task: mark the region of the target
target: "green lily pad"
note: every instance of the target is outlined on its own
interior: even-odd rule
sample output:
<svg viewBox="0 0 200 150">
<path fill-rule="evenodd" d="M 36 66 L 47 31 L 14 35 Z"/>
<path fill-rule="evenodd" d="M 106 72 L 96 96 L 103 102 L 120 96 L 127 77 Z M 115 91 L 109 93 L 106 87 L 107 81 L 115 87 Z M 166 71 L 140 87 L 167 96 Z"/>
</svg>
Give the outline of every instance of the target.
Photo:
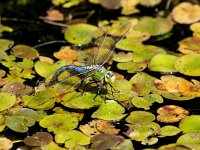
<svg viewBox="0 0 200 150">
<path fill-rule="evenodd" d="M 148 144 L 154 144 L 158 141 L 156 140 L 151 139 L 153 140 L 150 139 L 155 136 L 155 135 L 160 133 L 160 128 L 159 124 L 158 124 L 154 122 L 149 122 L 151 123 L 137 124 L 126 124 L 131 128 L 130 131 L 125 134 L 133 140 L 143 142 L 141 143 L 145 145 Z"/>
<path fill-rule="evenodd" d="M 179 45 L 179 46 L 178 50 L 183 53 L 185 54 L 200 53 L 200 38 L 190 37 L 188 37 L 184 39 L 178 43 Z"/>
<path fill-rule="evenodd" d="M 24 100 L 24 105 L 30 108 L 32 108 L 40 110 L 47 110 L 53 107 L 56 100 L 56 99 L 52 93 L 46 91 L 42 91 L 35 93 L 36 94 L 30 96 L 26 95 L 21 98 Z"/>
<path fill-rule="evenodd" d="M 135 75 L 130 79 L 130 83 L 134 84 L 132 85 L 132 89 L 140 95 L 138 96 L 144 96 L 150 93 L 150 92 L 152 88 L 154 83 L 153 82 L 156 78 L 153 77 L 148 75 L 148 74 L 141 72 L 142 73 L 138 73 Z"/>
<path fill-rule="evenodd" d="M 56 63 L 52 64 L 47 63 L 39 61 L 38 60 L 35 64 L 35 70 L 39 75 L 43 77 L 47 77 L 48 75 L 52 74 L 58 69 L 63 66 L 67 65 L 65 61 L 57 61 Z"/>
<path fill-rule="evenodd" d="M 86 44 L 90 42 L 92 37 L 89 38 L 90 34 L 91 36 L 92 34 L 96 29 L 97 31 L 97 27 L 92 25 L 86 24 L 76 24 L 78 25 L 73 25 L 68 28 L 65 32 L 65 39 L 69 42 L 75 44 Z"/>
<path fill-rule="evenodd" d="M 130 82 L 128 80 L 124 79 L 117 79 L 112 85 L 112 86 L 111 88 L 108 84 L 107 90 L 108 88 L 109 94 L 106 95 L 107 98 L 112 99 L 114 98 L 115 100 L 120 101 L 125 101 L 129 99 L 129 98 L 133 96 L 131 90 L 132 87 Z"/>
<path fill-rule="evenodd" d="M 62 114 L 52 114 L 54 115 L 49 115 L 45 117 L 41 120 L 40 121 L 39 123 L 41 127 L 46 128 L 47 128 L 49 132 L 54 132 L 54 134 L 56 134 L 72 130 L 77 127 L 78 123 L 78 120 L 74 117 L 70 116 L 72 115 Z"/>
<path fill-rule="evenodd" d="M 30 118 L 38 122 L 44 117 L 46 116 L 46 113 L 43 111 L 36 111 L 32 109 L 27 108 L 23 108 L 18 111 L 19 112 L 14 113 L 14 116 L 24 116 L 28 118 Z"/>
<path fill-rule="evenodd" d="M 161 128 L 161 132 L 159 136 L 160 137 L 173 136 L 178 134 L 179 132 L 180 134 L 180 129 L 176 127 L 171 125 L 166 125 L 168 126 L 165 126 Z"/>
<path fill-rule="evenodd" d="M 119 41 L 116 45 L 116 48 L 121 49 L 119 50 L 130 51 L 137 53 L 138 53 L 144 50 L 144 44 L 143 46 L 142 42 L 138 41 L 134 41 L 131 39 L 126 39 L 128 38 L 124 39 L 123 39 Z"/>
<path fill-rule="evenodd" d="M 0 39 L 0 51 L 5 51 L 12 47 L 14 43 L 15 42 L 7 39 Z"/>
<path fill-rule="evenodd" d="M 126 53 L 122 52 L 116 54 L 114 54 L 113 59 L 114 61 L 119 62 L 127 62 L 132 60 L 132 57 L 133 53 L 131 52 Z"/>
<path fill-rule="evenodd" d="M 196 132 L 197 133 L 193 132 L 191 133 L 186 133 L 182 135 L 178 138 L 176 143 L 179 144 L 200 144 L 200 133 Z"/>
<path fill-rule="evenodd" d="M 81 97 L 80 94 L 73 92 L 75 93 L 71 93 L 65 94 L 65 95 L 62 99 L 62 100 L 61 104 L 65 106 L 66 107 L 78 109 L 88 109 L 92 107 L 99 106 L 103 101 L 103 100 L 100 96 L 95 93 L 85 92 Z"/>
<path fill-rule="evenodd" d="M 144 111 L 134 111 L 130 113 L 130 114 L 126 119 L 127 122 L 133 124 L 146 124 L 151 122 L 156 119 L 155 118 L 155 117 L 152 113 Z"/>
<path fill-rule="evenodd" d="M 32 68 L 34 63 L 33 62 L 33 61 L 26 58 L 24 58 L 22 62 L 8 61 L 10 60 L 6 61 L 3 61 L 2 64 L 6 67 L 10 69 L 8 70 L 14 70 L 19 69 L 17 70 L 22 69 L 28 69 Z"/>
<path fill-rule="evenodd" d="M 186 75 L 193 76 L 200 76 L 200 54 L 190 54 L 183 56 L 176 61 L 175 64 L 175 69 L 181 73 Z"/>
<path fill-rule="evenodd" d="M 2 70 L 0 70 L 0 77 L 4 77 L 6 75 L 6 71 Z"/>
<path fill-rule="evenodd" d="M 128 61 L 130 62 L 119 63 L 117 64 L 117 68 L 121 70 L 127 70 L 128 73 L 135 73 L 143 71 L 147 66 L 147 63 L 149 62 L 138 62 Z"/>
<path fill-rule="evenodd" d="M 160 107 L 157 111 L 157 112 L 159 115 L 157 116 L 157 120 L 161 122 L 168 123 L 172 123 L 177 122 L 181 120 L 186 117 L 189 113 L 188 111 L 181 107 L 173 105 L 167 105 Z"/>
<path fill-rule="evenodd" d="M 0 103 L 0 111 L 4 111 L 4 110 L 8 109 L 14 105 L 16 101 L 16 96 L 10 93 L 0 93 L 0 98 L 1 96 Z"/>
<path fill-rule="evenodd" d="M 107 100 L 103 103 L 102 103 L 98 109 L 99 110 L 97 110 L 92 114 L 92 118 L 97 118 L 107 120 L 119 120 L 123 118 L 126 114 L 124 114 L 125 110 L 119 103 L 113 100 Z"/>
<path fill-rule="evenodd" d="M 181 123 L 180 121 L 179 125 L 180 131 L 181 129 L 184 133 L 193 132 L 200 132 L 200 115 L 192 115 L 190 116 L 185 117 L 182 121 L 181 119 Z"/>
<path fill-rule="evenodd" d="M 152 71 L 167 72 L 177 72 L 177 71 L 174 67 L 174 65 L 176 61 L 179 58 L 173 55 L 165 54 L 159 54 L 155 56 L 154 56 L 149 63 L 148 68 Z"/>
<path fill-rule="evenodd" d="M 155 102 L 162 103 L 163 101 L 163 99 L 160 95 L 156 94 L 150 94 L 148 95 L 147 95 L 143 97 L 135 97 L 131 100 L 132 104 L 138 108 L 144 108 L 145 110 L 149 110 L 151 105 Z"/>
<path fill-rule="evenodd" d="M 41 146 L 49 144 L 53 139 L 52 135 L 46 132 L 38 132 L 36 133 L 31 136 L 29 136 L 24 139 L 24 143 L 27 145 L 32 146 Z"/>
<path fill-rule="evenodd" d="M 131 140 L 127 139 L 125 139 L 125 140 L 113 148 L 115 149 L 118 150 L 116 149 L 121 150 L 119 149 L 123 150 L 121 149 L 128 150 L 134 150 L 133 144 L 132 144 Z"/>
<path fill-rule="evenodd" d="M 172 30 L 173 26 L 173 22 L 168 20 L 164 18 L 159 17 L 155 18 L 151 17 L 142 17 L 140 21 L 134 28 L 134 29 L 139 30 L 145 32 L 147 32 L 154 36 L 159 35 L 165 34 L 166 33 Z"/>
<path fill-rule="evenodd" d="M 12 32 L 13 30 L 14 29 L 8 26 L 2 25 L 1 23 L 0 28 L 0 36 L 2 36 L 2 33 L 6 31 L 7 32 Z"/>
<path fill-rule="evenodd" d="M 0 132 L 2 132 L 4 130 L 6 126 L 4 122 L 5 122 L 5 117 L 2 115 L 0 115 Z"/>
<path fill-rule="evenodd" d="M 24 58 L 33 59 L 37 58 L 39 55 L 36 49 L 33 48 L 29 46 L 25 45 L 17 45 L 13 47 L 12 50 L 15 56 L 20 58 Z"/>
<path fill-rule="evenodd" d="M 82 145 L 86 145 L 90 144 L 90 137 L 89 137 L 85 135 L 81 132 L 76 130 L 71 130 L 73 131 L 65 131 L 61 133 L 59 133 L 55 135 L 55 139 L 56 143 L 65 143 L 65 147 L 68 148 L 72 148 L 76 146 L 77 144 Z"/>
<path fill-rule="evenodd" d="M 24 133 L 28 131 L 28 127 L 30 127 L 34 125 L 35 124 L 35 120 L 32 118 L 30 118 L 26 116 L 7 116 L 5 119 L 5 123 L 7 127 L 14 131 L 22 133 Z"/>
</svg>

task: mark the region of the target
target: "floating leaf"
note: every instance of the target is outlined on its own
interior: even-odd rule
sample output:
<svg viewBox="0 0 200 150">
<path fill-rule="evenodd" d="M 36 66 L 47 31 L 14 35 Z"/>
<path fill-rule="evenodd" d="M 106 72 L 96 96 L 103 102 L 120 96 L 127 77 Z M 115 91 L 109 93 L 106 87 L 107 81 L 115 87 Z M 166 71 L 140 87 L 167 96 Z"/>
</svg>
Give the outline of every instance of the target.
<svg viewBox="0 0 200 150">
<path fill-rule="evenodd" d="M 63 98 L 61 104 L 65 106 L 70 108 L 81 109 L 88 109 L 92 107 L 99 106 L 103 101 L 103 99 L 95 93 L 93 93 L 85 92 L 81 97 L 79 93 L 78 96 L 75 92 L 74 94 L 72 93 L 66 94 Z"/>
<path fill-rule="evenodd" d="M 92 25 L 86 24 L 78 24 L 76 25 L 70 26 L 65 32 L 65 39 L 69 42 L 75 44 L 85 44 L 89 43 L 92 37 L 89 39 L 90 38 L 86 39 L 86 38 L 90 36 L 88 35 L 91 35 L 96 29 L 97 31 L 97 27 Z"/>
<path fill-rule="evenodd" d="M 177 72 L 177 71 L 174 67 L 174 65 L 176 61 L 178 58 L 175 56 L 167 54 L 159 54 L 155 56 L 151 59 L 151 60 L 148 65 L 148 68 L 152 71 L 167 72 Z"/>
<path fill-rule="evenodd" d="M 113 149 L 120 149 L 123 150 L 121 149 L 128 150 L 134 150 L 134 148 L 131 140 L 127 139 L 125 139 L 125 140 L 121 142 L 121 143 L 114 147 L 116 148 Z"/>
<path fill-rule="evenodd" d="M 161 132 L 159 137 L 171 136 L 178 135 L 176 134 L 180 133 L 180 129 L 174 126 L 168 125 L 166 126 L 165 126 L 161 128 Z"/>
<path fill-rule="evenodd" d="M 179 45 L 179 46 L 178 50 L 184 54 L 193 54 L 198 53 L 199 55 L 200 51 L 200 38 L 193 37 L 190 37 L 186 38 L 182 40 L 178 43 Z"/>
<path fill-rule="evenodd" d="M 136 8 L 136 4 L 137 6 L 140 2 L 140 0 L 128 0 L 130 1 L 125 0 L 121 0 L 122 12 L 122 14 L 127 15 L 135 14 L 136 13 L 140 12 L 140 10 Z"/>
<path fill-rule="evenodd" d="M 119 9 L 121 5 L 120 4 L 120 0 L 100 0 L 100 4 L 104 7 L 108 9 Z"/>
<path fill-rule="evenodd" d="M 59 146 L 55 143 L 54 142 L 50 142 L 48 145 L 44 145 L 41 147 L 42 149 L 53 150 L 66 150 L 66 149 Z"/>
<path fill-rule="evenodd" d="M 20 58 L 24 58 L 33 59 L 37 58 L 39 55 L 36 49 L 33 48 L 29 46 L 25 45 L 17 45 L 13 47 L 12 50 L 15 56 Z"/>
<path fill-rule="evenodd" d="M 98 149 L 97 150 L 104 148 L 102 149 L 111 149 L 116 147 L 114 146 L 116 146 L 125 140 L 124 139 L 122 136 L 118 136 L 110 134 L 101 134 L 94 136 L 91 140 L 92 146 L 90 146 L 94 149 Z"/>
<path fill-rule="evenodd" d="M 10 93 L 0 93 L 0 98 L 1 96 L 0 103 L 0 111 L 4 111 L 4 110 L 8 109 L 14 105 L 16 101 L 16 99 L 15 95 L 14 95 Z"/>
<path fill-rule="evenodd" d="M 155 79 L 154 84 L 157 89 L 164 91 L 162 92 L 177 93 L 186 97 L 199 97 L 199 91 L 200 89 L 198 88 L 200 84 L 200 82 L 195 80 L 193 80 L 194 83 L 188 81 L 183 78 L 174 76 L 175 75 L 166 75 L 161 77 L 161 80 L 156 80 Z"/>
<path fill-rule="evenodd" d="M 138 108 L 144 108 L 146 110 L 150 109 L 150 106 L 155 102 L 162 103 L 163 101 L 163 99 L 160 95 L 156 94 L 150 94 L 148 95 L 147 95 L 143 97 L 135 97 L 131 100 L 132 104 Z"/>
<path fill-rule="evenodd" d="M 180 121 L 179 125 L 180 131 L 181 129 L 184 133 L 193 132 L 200 132 L 200 116 L 198 115 L 193 115 L 185 117 L 182 121 L 181 119 L 181 123 Z"/>
<path fill-rule="evenodd" d="M 136 63 L 138 62 L 129 61 L 129 62 L 122 63 L 118 63 L 117 66 L 118 69 L 123 70 L 127 70 L 128 73 L 134 73 L 143 71 L 147 66 L 147 62 L 140 62 Z"/>
<path fill-rule="evenodd" d="M 200 38 L 200 22 L 196 22 L 198 23 L 194 23 L 190 25 L 190 30 L 194 31 L 193 32 L 193 37 L 196 38 Z"/>
<path fill-rule="evenodd" d="M 53 73 L 58 69 L 61 67 L 66 65 L 66 62 L 64 61 L 57 61 L 56 63 L 52 64 L 47 63 L 39 61 L 38 60 L 35 64 L 35 69 L 38 74 L 43 77 L 47 77 L 49 75 Z"/>
<path fill-rule="evenodd" d="M 142 73 L 138 73 L 131 78 L 130 81 L 133 85 L 132 84 L 132 89 L 140 95 L 138 96 L 144 96 L 150 93 L 151 89 L 153 86 L 153 81 L 156 79 L 153 77 L 148 75 L 148 74 L 141 72 Z"/>
<path fill-rule="evenodd" d="M 155 117 L 152 113 L 144 111 L 134 111 L 130 113 L 130 114 L 126 119 L 127 122 L 133 124 L 146 124 L 152 122 L 155 118 Z"/>
<path fill-rule="evenodd" d="M 176 71 L 177 69 L 180 73 L 191 76 L 200 76 L 200 63 L 199 58 L 200 60 L 200 54 L 189 54 L 184 56 L 183 56 L 176 61 L 175 65 Z"/>
<path fill-rule="evenodd" d="M 198 133 L 192 132 L 194 133 L 186 133 L 182 135 L 177 139 L 177 143 L 180 144 L 200 144 L 200 133 L 196 132 Z"/>
<path fill-rule="evenodd" d="M 174 8 L 172 12 L 172 16 L 175 21 L 182 24 L 190 24 L 198 21 L 199 19 L 200 21 L 200 6 L 198 5 L 193 4 L 189 2 L 183 2 L 179 4 L 175 7 Z"/>
<path fill-rule="evenodd" d="M 45 91 L 40 91 L 42 92 L 38 92 L 33 95 L 30 96 L 26 95 L 21 98 L 24 100 L 24 105 L 30 108 L 32 108 L 40 110 L 47 110 L 53 107 L 56 100 L 56 99 L 52 93 Z"/>
<path fill-rule="evenodd" d="M 15 42 L 7 39 L 0 39 L 0 51 L 5 51 L 9 49 L 13 46 L 14 43 Z"/>
<path fill-rule="evenodd" d="M 102 103 L 98 109 L 99 110 L 97 110 L 92 114 L 92 118 L 97 118 L 105 120 L 118 120 L 124 117 L 127 114 L 124 114 L 125 110 L 120 104 L 117 104 L 119 103 L 113 100 L 107 100 L 103 103 Z"/>
<path fill-rule="evenodd" d="M 34 125 L 35 123 L 34 119 L 32 118 L 31 118 L 24 116 L 7 116 L 5 120 L 5 122 L 6 126 L 12 130 L 17 132 L 24 133 L 28 131 L 28 127 L 30 127 Z"/>
<path fill-rule="evenodd" d="M 108 84 L 108 87 L 107 87 L 110 93 L 105 96 L 111 99 L 114 97 L 115 100 L 120 101 L 125 101 L 129 99 L 129 98 L 133 96 L 133 93 L 131 93 L 131 87 L 132 87 L 130 82 L 125 79 L 117 79 L 112 85 L 112 86 L 111 88 Z"/>
<path fill-rule="evenodd" d="M 5 117 L 2 115 L 0 115 L 0 132 L 2 132 L 6 126 L 4 122 L 5 122 Z"/>
<path fill-rule="evenodd" d="M 161 122 L 168 123 L 172 123 L 177 122 L 181 120 L 186 117 L 189 113 L 189 112 L 181 107 L 173 105 L 166 105 L 162 107 L 160 107 L 157 111 L 157 112 L 159 115 L 157 116 L 157 120 Z"/>
<path fill-rule="evenodd" d="M 161 35 L 166 33 L 172 30 L 173 26 L 173 23 L 170 21 L 164 18 L 160 17 L 155 18 L 151 17 L 143 17 L 139 22 L 134 28 L 134 29 L 139 30 L 145 32 L 147 32 L 154 36 L 159 35 Z"/>
<path fill-rule="evenodd" d="M 20 95 L 21 96 L 25 94 L 28 94 L 33 91 L 32 87 L 28 86 L 26 86 L 22 83 L 18 82 L 10 82 L 6 84 L 2 87 L 2 92 L 8 92 L 14 94 L 18 96 Z"/>
<path fill-rule="evenodd" d="M 64 60 L 68 62 L 73 61 L 77 59 L 78 52 L 72 49 L 68 46 L 64 47 L 62 47 L 59 51 L 54 53 L 54 55 L 57 59 Z"/>
<path fill-rule="evenodd" d="M 139 3 L 142 5 L 148 7 L 152 7 L 159 4 L 161 1 L 162 0 L 143 0 Z"/>
<path fill-rule="evenodd" d="M 4 137 L 1 137 L 0 140 L 0 149 L 3 150 L 10 150 L 13 146 L 13 145 L 12 141 Z"/>
<path fill-rule="evenodd" d="M 102 120 L 97 120 L 96 122 L 96 126 L 97 130 L 103 132 L 101 133 L 112 134 L 118 134 L 119 133 L 119 129 L 116 129 L 110 121 Z"/>
<path fill-rule="evenodd" d="M 52 9 L 47 11 L 47 16 L 41 16 L 40 18 L 45 20 L 56 21 L 63 21 L 64 19 L 64 15 L 58 10 Z"/>
<path fill-rule="evenodd" d="M 51 136 L 52 135 L 46 132 L 38 132 L 36 133 L 31 136 L 29 136 L 24 139 L 24 143 L 27 145 L 32 146 L 41 146 L 49 144 L 53 139 L 53 137 Z"/>
<path fill-rule="evenodd" d="M 129 52 L 127 53 L 121 52 L 117 54 L 114 54 L 113 59 L 114 61 L 121 62 L 127 62 L 132 60 L 132 57 L 133 53 Z"/>
<path fill-rule="evenodd" d="M 40 121 L 39 123 L 41 127 L 46 128 L 47 128 L 49 132 L 54 132 L 56 134 L 60 133 L 62 134 L 63 132 L 72 130 L 77 127 L 78 123 L 78 120 L 74 117 L 70 116 L 72 115 L 62 114 L 52 114 L 54 115 L 49 115 L 45 117 L 41 120 Z"/>
<path fill-rule="evenodd" d="M 65 147 L 68 148 L 72 148 L 76 146 L 76 144 L 82 145 L 86 145 L 90 144 L 90 138 L 79 131 L 75 130 L 71 130 L 73 131 L 69 131 L 67 132 L 65 131 L 61 133 L 59 133 L 55 135 L 55 139 L 56 143 L 65 143 Z"/>
</svg>

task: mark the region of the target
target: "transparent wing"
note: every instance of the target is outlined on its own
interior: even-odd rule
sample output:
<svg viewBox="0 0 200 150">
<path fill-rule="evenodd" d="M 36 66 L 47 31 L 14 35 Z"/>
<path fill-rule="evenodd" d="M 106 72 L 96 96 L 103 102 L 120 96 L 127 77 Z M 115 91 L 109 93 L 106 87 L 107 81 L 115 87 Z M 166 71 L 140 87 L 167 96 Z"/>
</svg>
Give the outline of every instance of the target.
<svg viewBox="0 0 200 150">
<path fill-rule="evenodd" d="M 94 64 L 98 64 L 102 65 L 106 63 L 111 56 L 114 50 L 116 45 L 120 40 L 124 38 L 126 34 L 129 30 L 131 27 L 131 23 L 127 23 L 120 25 L 120 27 L 112 31 L 111 35 L 108 35 L 108 28 L 104 26 L 97 29 L 90 37 L 91 41 L 89 44 L 83 45 L 79 45 L 79 49 L 83 50 L 81 51 L 79 56 L 78 59 L 80 62 L 84 62 L 88 65 Z M 88 41 L 87 39 L 86 41 Z"/>
</svg>

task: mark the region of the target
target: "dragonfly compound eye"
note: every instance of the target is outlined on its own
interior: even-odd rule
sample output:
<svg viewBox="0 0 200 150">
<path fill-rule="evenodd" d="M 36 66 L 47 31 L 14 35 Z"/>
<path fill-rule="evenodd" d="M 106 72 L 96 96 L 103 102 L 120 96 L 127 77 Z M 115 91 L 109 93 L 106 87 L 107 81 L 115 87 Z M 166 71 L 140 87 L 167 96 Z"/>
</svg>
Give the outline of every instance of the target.
<svg viewBox="0 0 200 150">
<path fill-rule="evenodd" d="M 105 75 L 105 81 L 108 83 L 113 83 L 115 81 L 116 77 L 113 73 L 114 72 L 108 71 L 107 71 Z"/>
</svg>

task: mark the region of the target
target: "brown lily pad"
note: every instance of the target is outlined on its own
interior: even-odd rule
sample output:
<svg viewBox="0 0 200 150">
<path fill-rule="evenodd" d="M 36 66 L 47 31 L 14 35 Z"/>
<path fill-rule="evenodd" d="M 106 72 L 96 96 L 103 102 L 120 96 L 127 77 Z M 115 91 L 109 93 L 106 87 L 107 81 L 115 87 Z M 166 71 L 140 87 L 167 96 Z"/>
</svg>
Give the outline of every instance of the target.
<svg viewBox="0 0 200 150">
<path fill-rule="evenodd" d="M 161 122 L 167 123 L 171 123 L 178 122 L 187 116 L 189 113 L 188 111 L 181 107 L 173 105 L 166 105 L 162 107 L 160 107 L 157 111 L 157 112 L 159 115 L 157 116 L 157 120 Z"/>
</svg>

